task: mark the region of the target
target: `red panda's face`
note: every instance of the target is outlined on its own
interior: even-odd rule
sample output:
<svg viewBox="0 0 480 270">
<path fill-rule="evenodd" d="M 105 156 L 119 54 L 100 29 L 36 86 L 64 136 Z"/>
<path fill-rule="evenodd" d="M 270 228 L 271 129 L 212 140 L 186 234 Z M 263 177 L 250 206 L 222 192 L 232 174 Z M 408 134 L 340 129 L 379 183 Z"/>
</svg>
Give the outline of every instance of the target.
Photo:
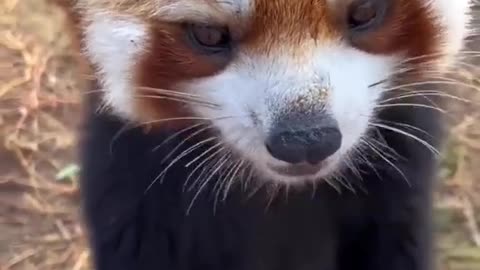
<svg viewBox="0 0 480 270">
<path fill-rule="evenodd" d="M 332 174 L 346 156 L 360 145 L 383 95 L 388 90 L 390 79 L 404 69 L 416 69 L 415 75 L 421 75 L 422 67 L 428 66 L 429 72 L 442 67 L 461 48 L 466 32 L 470 0 L 147 0 L 140 1 L 118 0 L 78 0 L 83 22 L 84 47 L 104 87 L 104 101 L 119 116 L 136 121 L 174 122 L 171 118 L 190 118 L 210 122 L 219 133 L 219 142 L 238 156 L 253 165 L 258 173 L 277 181 L 290 182 L 305 179 L 317 179 Z"/>
</svg>

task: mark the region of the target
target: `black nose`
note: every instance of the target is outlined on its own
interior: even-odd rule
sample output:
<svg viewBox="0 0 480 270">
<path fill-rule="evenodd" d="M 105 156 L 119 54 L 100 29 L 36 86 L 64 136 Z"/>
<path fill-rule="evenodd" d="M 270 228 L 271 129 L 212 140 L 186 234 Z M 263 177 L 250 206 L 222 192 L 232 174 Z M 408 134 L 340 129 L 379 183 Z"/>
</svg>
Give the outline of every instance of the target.
<svg viewBox="0 0 480 270">
<path fill-rule="evenodd" d="M 298 117 L 285 119 L 276 123 L 270 132 L 266 142 L 266 146 L 271 155 L 275 158 L 290 163 L 296 163 L 307 162 L 311 164 L 316 164 L 330 156 L 336 152 L 341 147 L 342 135 L 335 120 L 328 116 L 323 116 L 314 118 Z"/>
</svg>

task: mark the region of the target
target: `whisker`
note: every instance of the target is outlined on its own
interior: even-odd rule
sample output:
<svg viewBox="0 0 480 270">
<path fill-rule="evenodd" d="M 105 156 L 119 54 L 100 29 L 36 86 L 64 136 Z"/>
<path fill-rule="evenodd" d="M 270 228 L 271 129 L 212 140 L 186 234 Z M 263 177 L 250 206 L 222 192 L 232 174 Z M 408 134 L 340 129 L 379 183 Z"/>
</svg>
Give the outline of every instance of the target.
<svg viewBox="0 0 480 270">
<path fill-rule="evenodd" d="M 405 64 L 413 62 L 411 61 L 421 60 L 430 57 L 438 57 L 444 55 L 448 55 L 444 53 L 435 52 L 437 53 L 435 53 L 425 54 L 417 56 L 407 58 L 401 61 L 400 64 Z"/>
<path fill-rule="evenodd" d="M 164 89 L 149 87 L 143 86 L 137 87 L 138 89 L 143 90 L 144 90 L 160 94 L 170 94 L 180 96 L 190 97 L 203 99 L 204 98 L 200 95 L 189 93 L 179 91 Z"/>
<path fill-rule="evenodd" d="M 453 75 L 457 76 L 460 75 L 464 75 L 464 74 L 452 69 L 441 70 L 441 71 L 435 68 L 429 69 L 432 64 L 430 61 L 425 63 L 415 64 L 416 65 L 411 67 L 406 65 L 403 69 L 399 64 L 399 68 L 393 72 L 387 75 L 382 79 L 376 82 L 369 85 L 368 88 L 374 87 L 380 84 L 388 82 L 394 79 L 397 75 L 408 74 L 413 75 L 418 74 L 423 76 L 427 76 L 431 81 L 433 77 L 434 78 L 453 83 L 458 80 L 452 77 L 444 77 L 447 75 Z M 466 63 L 461 61 L 457 61 L 457 65 L 463 65 L 464 67 L 476 70 L 479 68 L 473 65 L 474 64 Z M 433 75 L 439 75 L 437 76 L 431 76 Z"/>
<path fill-rule="evenodd" d="M 201 168 L 203 164 L 204 164 L 213 158 L 219 153 L 225 149 L 225 147 L 222 147 L 223 143 L 219 142 L 211 147 L 205 151 L 195 159 L 195 161 L 202 157 L 206 155 L 217 148 L 220 147 L 219 149 L 215 151 L 199 163 L 189 175 L 186 180 L 184 184 L 184 189 L 185 189 L 189 182 L 191 177 L 192 177 L 197 170 Z M 192 160 L 190 163 L 184 167 L 188 167 L 192 164 Z M 192 186 L 195 184 L 193 182 Z"/>
<path fill-rule="evenodd" d="M 207 130 L 213 128 L 213 125 L 208 125 L 194 132 L 188 136 L 176 145 L 161 161 L 161 163 L 163 163 L 167 160 L 184 144 L 189 140 Z"/>
<path fill-rule="evenodd" d="M 334 177 L 332 178 L 334 181 L 335 182 L 340 184 L 340 185 L 353 193 L 356 193 L 356 191 L 348 180 L 345 176 L 341 171 L 338 171 Z M 332 186 L 339 192 L 339 194 L 343 193 L 341 187 L 337 185 Z"/>
<path fill-rule="evenodd" d="M 249 193 L 245 198 L 247 201 L 251 199 L 258 192 L 264 187 L 265 187 L 266 183 L 265 181 L 256 181 L 256 187 L 252 188 L 251 192 L 249 192 Z M 253 168 L 251 171 L 253 177 Z"/>
<path fill-rule="evenodd" d="M 386 162 L 399 173 L 409 186 L 411 186 L 411 184 L 409 180 L 406 176 L 402 170 L 386 157 L 383 155 L 381 151 L 377 149 L 375 145 L 371 144 L 370 142 L 365 139 L 362 139 L 363 143 L 365 144 L 375 153 Z"/>
<path fill-rule="evenodd" d="M 420 97 L 431 96 L 438 97 L 442 97 L 449 98 L 455 100 L 461 101 L 466 103 L 470 103 L 472 102 L 468 100 L 457 96 L 433 90 L 423 90 L 421 91 L 412 91 L 410 95 L 409 93 L 403 95 L 397 96 L 391 98 L 385 99 L 380 102 L 380 104 L 401 99 L 407 98 Z"/>
<path fill-rule="evenodd" d="M 338 171 L 337 173 L 333 175 L 329 177 L 324 178 L 324 181 L 331 187 L 336 191 L 337 191 L 338 194 L 342 194 L 342 188 L 336 183 L 340 183 L 339 179 L 338 181 L 338 176 L 336 174 L 338 174 Z"/>
<path fill-rule="evenodd" d="M 379 121 L 381 123 L 391 124 L 392 125 L 396 125 L 407 128 L 420 132 L 427 136 L 431 138 L 433 138 L 433 136 L 431 134 L 424 130 L 420 128 L 409 124 L 398 122 L 386 120 L 376 120 Z"/>
<path fill-rule="evenodd" d="M 370 125 L 380 128 L 392 131 L 410 138 L 420 143 L 426 147 L 428 149 L 435 155 L 437 156 L 440 155 L 440 152 L 434 147 L 430 144 L 424 140 L 416 136 L 397 128 L 392 127 L 387 125 L 384 125 L 380 123 L 370 123 Z"/>
<path fill-rule="evenodd" d="M 356 177 L 362 181 L 363 181 L 363 177 L 359 170 L 355 166 L 353 161 L 350 156 L 346 156 L 344 162 L 347 167 Z"/>
<path fill-rule="evenodd" d="M 127 121 L 127 123 L 122 126 L 115 134 L 110 141 L 109 148 L 110 155 L 113 155 L 113 150 L 114 144 L 116 141 L 122 134 L 130 129 L 133 129 L 137 127 L 135 126 L 130 126 L 134 123 Z"/>
<path fill-rule="evenodd" d="M 237 174 L 242 167 L 244 163 L 244 160 L 240 160 L 240 161 L 236 167 L 236 168 L 228 181 L 227 183 L 226 181 L 226 187 L 225 187 L 222 200 L 225 201 L 227 197 L 227 195 L 234 181 Z"/>
<path fill-rule="evenodd" d="M 372 137 L 370 137 L 369 141 L 371 144 L 376 143 L 376 149 L 380 150 L 384 149 L 384 151 L 382 151 L 382 154 L 388 158 L 389 158 L 394 161 L 398 161 L 398 160 L 403 158 L 397 151 L 384 142 L 382 142 Z"/>
<path fill-rule="evenodd" d="M 228 178 L 235 168 L 235 164 L 236 165 L 241 161 L 239 160 L 235 162 L 230 162 L 230 163 L 225 169 L 222 173 L 219 178 L 219 181 L 214 185 L 213 190 L 215 191 L 216 195 L 215 197 L 217 198 L 218 197 L 218 193 L 220 193 L 221 187 L 226 182 Z"/>
<path fill-rule="evenodd" d="M 221 152 L 226 150 L 226 148 L 224 148 L 220 151 L 219 151 L 212 155 L 212 157 L 208 163 L 204 166 L 203 167 L 202 171 L 190 186 L 187 191 L 189 192 L 192 191 L 195 186 L 202 183 L 203 176 L 208 174 L 212 172 L 218 165 L 223 159 L 224 155 L 220 155 Z M 230 151 L 226 151 L 226 155 L 230 155 L 231 153 Z M 186 190 L 186 186 L 184 184 L 184 191 Z"/>
<path fill-rule="evenodd" d="M 389 78 L 385 78 L 387 79 L 383 79 L 369 85 L 368 84 L 368 88 L 372 88 L 384 83 L 388 82 L 391 79 Z"/>
<path fill-rule="evenodd" d="M 102 93 L 106 92 L 106 90 L 102 88 L 97 89 L 87 90 L 81 92 L 82 95 L 88 95 L 98 93 Z"/>
<path fill-rule="evenodd" d="M 442 113 L 447 113 L 447 111 L 443 109 L 433 106 L 423 104 L 409 103 L 390 103 L 392 104 L 388 104 L 378 105 L 374 108 L 378 109 L 382 109 L 396 107 L 417 107 L 430 109 L 438 111 Z"/>
<path fill-rule="evenodd" d="M 427 85 L 432 84 L 447 85 L 460 86 L 476 90 L 478 90 L 475 86 L 470 84 L 459 81 L 450 81 L 432 80 L 430 81 L 425 81 L 410 83 L 399 85 L 397 85 L 393 87 L 385 89 L 382 90 L 385 91 L 391 91 L 404 88 L 407 87 L 411 87 Z"/>
<path fill-rule="evenodd" d="M 206 130 L 215 127 L 212 125 L 210 125 L 206 127 L 195 132 L 190 135 L 176 146 L 163 160 L 162 158 L 162 163 L 166 160 L 180 147 L 190 139 L 202 132 Z M 213 118 L 211 119 L 218 120 L 224 120 L 232 118 L 234 118 L 237 116 L 228 116 L 224 117 Z M 242 117 L 240 116 L 239 116 L 237 117 Z"/>
<path fill-rule="evenodd" d="M 169 163 L 166 167 L 152 182 L 147 188 L 145 191 L 145 194 L 160 178 L 164 179 L 163 178 L 168 170 L 169 169 L 181 159 L 187 155 L 200 147 L 205 144 L 218 138 L 216 137 L 211 137 L 209 138 L 201 141 L 195 144 L 184 151 L 178 156 Z"/>
<path fill-rule="evenodd" d="M 176 97 L 172 97 L 164 95 L 138 95 L 138 94 L 133 97 L 135 98 L 144 98 L 162 100 L 168 100 L 187 104 L 194 105 L 199 105 L 215 109 L 217 109 L 222 106 L 217 104 L 206 101 L 202 101 L 183 97 L 182 98 Z"/>
<path fill-rule="evenodd" d="M 205 120 L 205 118 L 187 117 L 178 117 L 176 118 L 169 118 L 153 121 L 139 123 L 135 124 L 131 121 L 126 124 L 118 131 L 116 133 L 112 138 L 110 143 L 109 150 L 112 155 L 113 151 L 113 147 L 115 142 L 122 134 L 128 130 L 130 130 L 138 128 L 143 126 L 147 126 L 155 123 L 171 121 L 180 120 L 193 120 L 191 119 L 200 120 Z"/>
<path fill-rule="evenodd" d="M 221 186 L 224 184 L 230 173 L 234 168 L 237 163 L 233 162 L 230 158 L 229 163 L 230 164 L 226 166 L 225 169 L 220 172 L 217 183 L 216 182 L 213 188 L 213 192 L 215 193 L 214 199 L 213 210 L 214 215 L 216 214 L 219 194 L 221 190 Z M 227 173 L 225 176 L 223 174 Z"/>
<path fill-rule="evenodd" d="M 190 215 L 189 214 L 193 205 L 197 198 L 203 190 L 208 183 L 213 177 L 223 166 L 230 158 L 230 155 L 227 155 L 223 157 L 224 161 L 218 165 L 218 167 L 214 169 L 214 170 L 210 175 L 209 177 L 204 180 L 202 184 L 197 191 L 192 199 L 190 204 L 188 208 L 187 207 L 186 215 Z"/>
<path fill-rule="evenodd" d="M 206 151 L 204 152 L 191 161 L 184 166 L 187 168 L 197 161 L 205 155 L 208 154 L 208 151 Z M 220 142 L 217 144 L 215 145 L 221 145 L 224 143 Z"/>
<path fill-rule="evenodd" d="M 278 192 L 280 188 L 277 184 L 273 184 L 268 187 L 270 188 L 267 188 L 267 192 L 269 196 L 270 194 L 270 198 L 268 201 L 264 211 L 266 213 L 271 206 L 275 198 L 278 194 Z"/>
<path fill-rule="evenodd" d="M 154 147 L 151 151 L 154 152 L 156 151 L 164 145 L 175 138 L 190 130 L 200 126 L 205 125 L 205 123 L 199 123 L 197 124 L 191 125 L 175 133 L 168 137 L 160 144 Z"/>
<path fill-rule="evenodd" d="M 218 198 L 223 186 L 224 186 L 235 169 L 236 167 L 241 161 L 240 160 L 236 162 L 230 162 L 229 164 L 224 171 L 220 176 L 218 179 L 217 183 L 214 184 L 213 190 L 215 193 L 215 197 L 214 201 L 213 212 L 216 213 L 216 209 L 218 202 Z M 225 175 L 223 174 L 226 173 Z"/>
<path fill-rule="evenodd" d="M 250 182 L 252 181 L 254 173 L 254 168 L 253 166 L 249 166 L 249 172 L 247 176 L 243 182 L 243 186 L 242 190 L 245 192 L 247 189 Z"/>
<path fill-rule="evenodd" d="M 371 168 L 379 179 L 381 179 L 381 177 L 378 171 L 370 160 L 369 160 L 367 155 L 362 150 L 362 148 L 358 147 L 354 148 L 354 150 L 359 157 L 367 166 Z M 363 141 L 360 142 L 363 144 Z M 369 146 L 367 145 L 366 145 L 367 147 Z"/>
</svg>

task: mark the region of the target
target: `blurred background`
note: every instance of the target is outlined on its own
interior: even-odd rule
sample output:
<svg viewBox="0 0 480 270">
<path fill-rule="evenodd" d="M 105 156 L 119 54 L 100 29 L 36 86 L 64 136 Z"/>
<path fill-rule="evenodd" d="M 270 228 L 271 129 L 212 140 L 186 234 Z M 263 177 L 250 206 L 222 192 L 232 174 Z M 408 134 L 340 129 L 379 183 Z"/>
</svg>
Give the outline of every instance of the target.
<svg viewBox="0 0 480 270">
<path fill-rule="evenodd" d="M 76 136 L 82 120 L 81 107 L 82 90 L 80 86 L 85 77 L 79 70 L 66 28 L 64 13 L 44 0 L 0 0 L 0 270 L 18 269 L 55 270 L 79 270 L 90 269 L 88 252 L 80 218 L 77 178 L 80 169 L 76 163 L 77 155 Z M 469 100 L 450 103 L 446 113 L 449 124 L 450 135 L 442 155 L 442 167 L 439 184 L 435 194 L 435 226 L 437 237 L 438 270 L 480 270 L 480 70 L 479 51 L 462 60 L 461 68 L 455 71 L 454 95 Z M 468 46 L 472 52 L 480 49 L 480 44 L 473 36 Z"/>
</svg>

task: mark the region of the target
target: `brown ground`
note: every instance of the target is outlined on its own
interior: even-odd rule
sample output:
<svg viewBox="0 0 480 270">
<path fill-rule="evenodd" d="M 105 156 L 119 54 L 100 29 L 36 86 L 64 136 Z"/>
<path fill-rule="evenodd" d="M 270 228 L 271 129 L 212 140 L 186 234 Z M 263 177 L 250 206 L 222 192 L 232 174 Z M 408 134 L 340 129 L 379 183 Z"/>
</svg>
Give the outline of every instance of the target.
<svg viewBox="0 0 480 270">
<path fill-rule="evenodd" d="M 79 216 L 77 181 L 75 137 L 80 117 L 80 102 L 81 96 L 78 85 L 83 76 L 79 74 L 64 26 L 62 13 L 42 0 L 0 0 L 0 142 L 0 237 L 0 270 L 15 269 L 76 270 L 89 269 L 89 254 L 86 248 Z M 463 103 L 455 104 L 449 114 L 453 124 L 450 141 L 444 155 L 443 178 L 436 196 L 437 212 L 436 221 L 439 238 L 439 270 L 480 270 L 480 165 L 480 91 L 476 90 L 480 77 L 471 65 L 457 75 L 466 83 L 475 87 L 462 87 L 454 93 L 475 102 L 469 105 Z"/>
</svg>

